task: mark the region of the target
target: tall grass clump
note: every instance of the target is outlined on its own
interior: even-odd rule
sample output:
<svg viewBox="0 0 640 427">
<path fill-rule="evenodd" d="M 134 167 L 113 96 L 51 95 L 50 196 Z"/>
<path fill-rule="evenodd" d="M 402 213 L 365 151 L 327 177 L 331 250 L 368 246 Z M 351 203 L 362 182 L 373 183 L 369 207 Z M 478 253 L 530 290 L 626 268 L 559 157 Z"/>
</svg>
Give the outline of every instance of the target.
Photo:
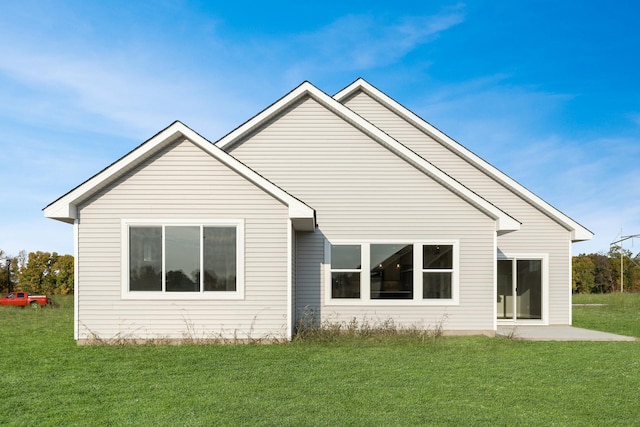
<svg viewBox="0 0 640 427">
<path fill-rule="evenodd" d="M 336 342 L 357 340 L 358 341 L 388 341 L 417 340 L 422 341 L 439 338 L 443 335 L 443 329 L 446 316 L 432 327 L 423 328 L 400 326 L 391 318 L 380 320 L 375 320 L 365 317 L 360 320 L 354 316 L 347 321 L 342 321 L 331 319 L 320 320 L 316 318 L 313 312 L 308 311 L 303 314 L 297 326 L 293 341 L 302 342 Z"/>
</svg>

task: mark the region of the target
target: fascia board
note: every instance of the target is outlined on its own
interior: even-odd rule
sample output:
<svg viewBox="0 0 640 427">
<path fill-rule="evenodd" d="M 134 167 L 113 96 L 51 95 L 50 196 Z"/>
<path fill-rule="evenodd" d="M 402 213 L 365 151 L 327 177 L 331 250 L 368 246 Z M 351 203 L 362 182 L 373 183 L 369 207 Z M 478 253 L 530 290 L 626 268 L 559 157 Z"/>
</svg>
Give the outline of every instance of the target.
<svg viewBox="0 0 640 427">
<path fill-rule="evenodd" d="M 43 209 L 45 217 L 69 222 L 77 218 L 76 202 L 86 198 L 94 191 L 137 164 L 151 153 L 181 137 L 187 138 L 213 157 L 256 185 L 278 200 L 285 204 L 289 209 L 289 217 L 307 220 L 306 223 L 311 222 L 315 225 L 315 213 L 313 209 L 276 186 L 228 154 L 182 123 L 177 121 L 131 152 L 79 186 Z"/>
<path fill-rule="evenodd" d="M 47 206 L 43 209 L 45 217 L 67 221 L 77 219 L 76 203 L 85 198 L 95 190 L 135 164 L 161 145 L 173 141 L 177 137 L 179 132 L 176 128 L 179 122 L 175 122 L 123 157 Z"/>
<path fill-rule="evenodd" d="M 309 93 L 312 88 L 318 90 L 310 83 L 306 81 L 297 87 L 262 111 L 237 128 L 219 140 L 215 142 L 215 145 L 223 150 L 236 142 L 241 138 L 276 116 L 278 113 Z"/>
<path fill-rule="evenodd" d="M 358 90 L 363 91 L 419 129 L 457 153 L 462 157 L 482 170 L 513 192 L 526 200 L 570 230 L 572 234 L 572 241 L 578 241 L 589 240 L 593 237 L 593 233 L 566 215 L 484 160 L 397 102 L 364 80 L 360 78 L 332 97 L 340 103 Z"/>
<path fill-rule="evenodd" d="M 46 218 L 56 219 L 64 222 L 73 223 L 73 220 L 77 217 L 76 206 L 69 203 L 57 203 L 57 202 L 49 206 L 44 209 L 44 214 Z"/>
</svg>

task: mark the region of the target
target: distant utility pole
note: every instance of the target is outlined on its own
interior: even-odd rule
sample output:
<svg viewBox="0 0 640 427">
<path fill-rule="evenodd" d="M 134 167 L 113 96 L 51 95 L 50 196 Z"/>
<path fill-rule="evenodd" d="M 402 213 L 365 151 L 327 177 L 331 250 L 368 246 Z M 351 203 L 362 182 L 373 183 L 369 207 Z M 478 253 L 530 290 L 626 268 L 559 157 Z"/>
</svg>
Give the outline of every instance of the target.
<svg viewBox="0 0 640 427">
<path fill-rule="evenodd" d="M 12 293 L 11 278 L 10 274 L 11 272 L 10 268 L 11 266 L 11 259 L 9 258 L 6 259 L 7 271 L 7 283 L 8 293 Z"/>
<path fill-rule="evenodd" d="M 611 243 L 610 246 L 612 246 L 618 243 L 620 243 L 620 249 L 621 269 L 621 273 L 620 271 L 621 276 L 620 280 L 621 288 L 621 293 L 624 292 L 623 274 L 624 262 L 624 256 L 622 242 L 629 239 L 640 237 L 640 234 L 633 234 L 635 235 L 622 236 L 622 234 L 620 239 Z"/>
</svg>

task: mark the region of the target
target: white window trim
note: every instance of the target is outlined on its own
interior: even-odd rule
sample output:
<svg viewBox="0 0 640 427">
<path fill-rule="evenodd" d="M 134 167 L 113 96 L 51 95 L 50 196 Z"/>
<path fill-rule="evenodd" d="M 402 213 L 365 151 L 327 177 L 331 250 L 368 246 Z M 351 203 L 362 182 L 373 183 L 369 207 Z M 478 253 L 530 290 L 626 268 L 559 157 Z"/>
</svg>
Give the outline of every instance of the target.
<svg viewBox="0 0 640 427">
<path fill-rule="evenodd" d="M 332 273 L 360 273 L 360 298 L 338 298 L 332 299 L 336 301 L 346 300 L 353 301 L 360 301 L 363 297 L 363 286 L 362 282 L 364 262 L 365 256 L 364 252 L 364 248 L 362 244 L 352 244 L 355 246 L 359 246 L 361 255 L 360 265 L 360 269 L 347 269 L 331 268 L 331 243 L 329 243 L 328 258 L 329 271 L 328 272 L 328 289 L 331 296 L 332 282 Z M 345 243 L 334 243 L 334 245 L 348 245 Z M 366 257 L 369 258 L 368 247 L 367 248 L 367 253 Z M 325 254 L 327 254 L 326 247 L 325 245 Z"/>
<path fill-rule="evenodd" d="M 393 240 L 372 240 L 368 241 L 340 240 L 330 241 L 325 238 L 324 257 L 324 281 L 323 279 L 325 305 L 330 306 L 452 306 L 459 305 L 460 249 L 460 241 L 456 239 L 446 239 L 411 241 L 401 239 Z M 370 256 L 370 248 L 371 244 L 396 244 L 413 245 L 414 278 L 414 298 L 410 300 L 399 299 L 395 300 L 371 299 Z M 453 245 L 452 299 L 423 299 L 423 281 L 422 276 L 423 270 L 422 249 L 423 245 Z M 340 271 L 331 269 L 331 245 L 361 245 L 361 276 L 360 280 L 361 288 L 360 298 L 332 298 L 331 271 Z M 438 270 L 426 270 L 432 272 L 450 272 L 450 269 Z"/>
<path fill-rule="evenodd" d="M 497 256 L 497 260 L 510 260 L 514 261 L 521 260 L 540 260 L 542 264 L 542 319 L 538 320 L 534 319 L 506 319 L 497 319 L 497 311 L 495 315 L 497 325 L 511 325 L 515 324 L 522 325 L 549 325 L 549 319 L 548 315 L 549 309 L 549 253 L 501 253 Z M 496 300 L 497 298 L 497 271 L 496 271 L 494 288 L 496 289 Z M 494 306 L 494 311 L 496 310 Z"/>
<path fill-rule="evenodd" d="M 245 296 L 245 280 L 244 276 L 245 266 L 245 225 L 244 220 L 238 219 L 193 220 L 157 219 L 122 219 L 121 224 L 121 298 L 128 300 L 243 300 Z M 231 226 L 236 227 L 236 291 L 222 291 L 176 292 L 152 291 L 129 291 L 129 228 L 137 226 L 141 227 L 148 226 L 202 226 L 206 227 Z M 165 268 L 164 256 L 162 262 L 164 275 Z M 163 238 L 163 255 L 165 242 Z"/>
</svg>

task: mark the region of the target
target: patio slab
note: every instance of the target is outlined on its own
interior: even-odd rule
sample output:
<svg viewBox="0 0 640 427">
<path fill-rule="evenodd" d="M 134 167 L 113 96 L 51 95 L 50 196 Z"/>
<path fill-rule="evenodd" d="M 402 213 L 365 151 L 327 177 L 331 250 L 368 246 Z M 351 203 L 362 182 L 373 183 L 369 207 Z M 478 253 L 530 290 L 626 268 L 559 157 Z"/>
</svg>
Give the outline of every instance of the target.
<svg viewBox="0 0 640 427">
<path fill-rule="evenodd" d="M 522 326 L 502 325 L 497 327 L 496 336 L 520 340 L 543 341 L 637 341 L 635 337 L 626 336 L 604 332 L 591 330 L 569 326 Z"/>
</svg>

